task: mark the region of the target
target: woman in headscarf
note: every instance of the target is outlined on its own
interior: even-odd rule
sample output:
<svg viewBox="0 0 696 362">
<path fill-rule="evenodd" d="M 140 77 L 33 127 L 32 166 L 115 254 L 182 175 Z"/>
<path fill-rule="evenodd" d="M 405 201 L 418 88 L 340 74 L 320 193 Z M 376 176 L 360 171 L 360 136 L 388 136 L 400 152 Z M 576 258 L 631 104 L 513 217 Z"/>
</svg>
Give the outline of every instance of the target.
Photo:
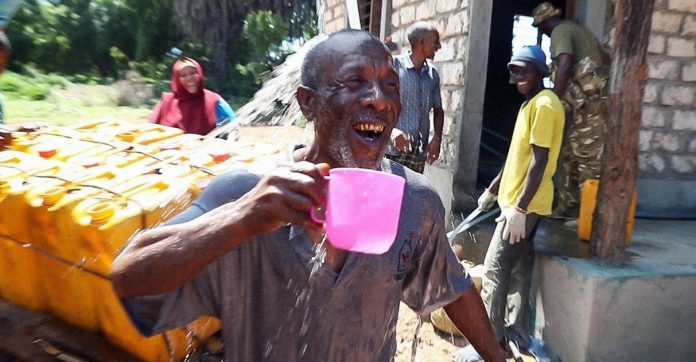
<svg viewBox="0 0 696 362">
<path fill-rule="evenodd" d="M 155 107 L 150 117 L 151 122 L 167 126 L 181 128 L 184 132 L 205 135 L 217 127 L 234 121 L 235 117 L 234 112 L 227 102 L 218 94 L 204 88 L 204 77 L 202 68 L 196 61 L 187 57 L 180 59 L 173 65 L 171 83 L 172 92 L 164 92 L 160 101 Z"/>
</svg>

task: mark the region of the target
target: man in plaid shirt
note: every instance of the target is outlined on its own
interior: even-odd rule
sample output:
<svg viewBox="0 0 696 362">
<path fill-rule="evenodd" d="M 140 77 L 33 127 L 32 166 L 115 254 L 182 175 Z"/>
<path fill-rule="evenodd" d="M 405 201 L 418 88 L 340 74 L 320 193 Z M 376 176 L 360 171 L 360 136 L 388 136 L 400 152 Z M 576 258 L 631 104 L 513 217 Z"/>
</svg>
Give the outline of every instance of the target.
<svg viewBox="0 0 696 362">
<path fill-rule="evenodd" d="M 440 79 L 436 68 L 428 59 L 432 60 L 436 52 L 440 47 L 439 34 L 432 24 L 425 22 L 417 22 L 409 29 L 408 39 L 412 49 L 409 53 L 394 57 L 394 63 L 400 78 L 400 97 L 402 108 L 397 125 L 391 136 L 392 141 L 387 151 L 387 157 L 419 173 L 423 173 L 425 162 L 431 164 L 439 158 L 444 118 L 440 90 Z M 432 108 L 433 113 L 434 137 L 429 142 L 430 128 L 430 120 L 429 115 Z"/>
</svg>

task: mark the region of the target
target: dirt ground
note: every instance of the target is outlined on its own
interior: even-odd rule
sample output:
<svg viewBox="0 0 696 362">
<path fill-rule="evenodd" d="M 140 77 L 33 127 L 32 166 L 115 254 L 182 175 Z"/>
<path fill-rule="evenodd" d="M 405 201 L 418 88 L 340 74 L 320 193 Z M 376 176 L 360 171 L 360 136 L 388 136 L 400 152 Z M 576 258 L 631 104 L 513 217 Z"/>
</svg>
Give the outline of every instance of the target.
<svg viewBox="0 0 696 362">
<path fill-rule="evenodd" d="M 424 321 L 418 330 L 419 318 L 412 310 L 402 303 L 397 324 L 397 351 L 395 357 L 396 362 L 418 361 L 419 362 L 436 362 L 451 361 L 451 355 L 461 347 L 467 344 L 464 339 L 455 337 L 436 331 L 432 324 L 428 321 Z M 413 352 L 414 341 L 417 339 L 415 356 Z"/>
</svg>

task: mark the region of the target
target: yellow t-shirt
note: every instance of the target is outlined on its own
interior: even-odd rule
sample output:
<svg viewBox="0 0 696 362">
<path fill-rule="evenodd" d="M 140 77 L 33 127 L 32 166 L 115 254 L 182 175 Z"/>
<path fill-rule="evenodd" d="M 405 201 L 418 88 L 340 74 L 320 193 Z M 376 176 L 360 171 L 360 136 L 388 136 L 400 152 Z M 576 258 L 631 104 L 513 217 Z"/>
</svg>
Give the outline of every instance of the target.
<svg viewBox="0 0 696 362">
<path fill-rule="evenodd" d="M 510 146 L 504 167 L 498 194 L 498 203 L 501 208 L 517 206 L 523 190 L 526 176 L 532 160 L 532 145 L 549 148 L 549 155 L 543 177 L 538 189 L 527 208 L 528 212 L 546 216 L 551 213 L 554 189 L 552 179 L 555 172 L 563 135 L 565 116 L 562 105 L 558 97 L 550 90 L 546 89 L 540 92 L 534 97 L 522 105 L 517 117 Z"/>
</svg>

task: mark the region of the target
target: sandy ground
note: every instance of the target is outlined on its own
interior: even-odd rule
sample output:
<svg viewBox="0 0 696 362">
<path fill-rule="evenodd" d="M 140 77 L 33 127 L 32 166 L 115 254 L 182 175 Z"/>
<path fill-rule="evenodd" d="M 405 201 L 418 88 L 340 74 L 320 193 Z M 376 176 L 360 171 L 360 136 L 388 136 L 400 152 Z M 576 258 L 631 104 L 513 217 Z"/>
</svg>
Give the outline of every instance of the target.
<svg viewBox="0 0 696 362">
<path fill-rule="evenodd" d="M 397 324 L 397 351 L 395 357 L 396 362 L 416 361 L 421 362 L 434 362 L 451 361 L 451 355 L 462 346 L 466 345 L 466 341 L 462 338 L 458 338 L 436 331 L 431 323 L 424 320 L 419 330 L 418 328 L 419 320 L 417 315 L 402 303 L 400 309 L 399 318 Z M 413 352 L 414 340 L 416 340 L 416 352 L 414 356 Z"/>
</svg>

